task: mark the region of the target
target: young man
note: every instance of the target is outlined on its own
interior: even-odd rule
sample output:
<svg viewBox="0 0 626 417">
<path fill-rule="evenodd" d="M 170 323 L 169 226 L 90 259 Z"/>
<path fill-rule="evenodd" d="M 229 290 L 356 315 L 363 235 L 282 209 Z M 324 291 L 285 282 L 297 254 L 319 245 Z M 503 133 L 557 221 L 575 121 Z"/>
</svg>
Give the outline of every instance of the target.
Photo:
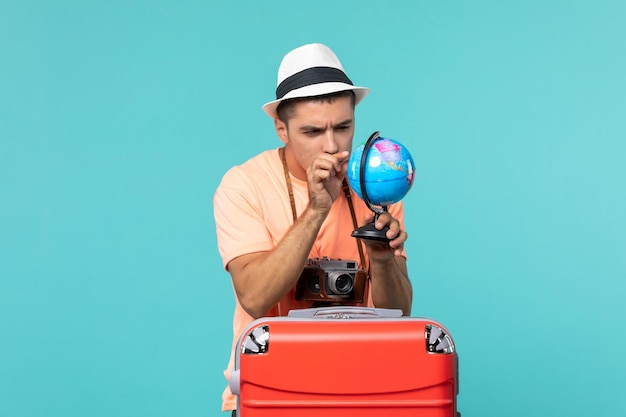
<svg viewBox="0 0 626 417">
<path fill-rule="evenodd" d="M 346 196 L 342 186 L 352 145 L 355 126 L 355 107 L 369 92 L 368 88 L 354 86 L 347 76 L 339 60 L 329 48 L 320 44 L 308 44 L 289 52 L 279 66 L 276 99 L 264 105 L 263 109 L 274 121 L 275 131 L 285 146 L 263 152 L 226 173 L 214 196 L 214 211 L 219 249 L 224 266 L 231 276 L 236 298 L 234 317 L 234 345 L 247 324 L 258 317 L 285 315 L 292 309 L 312 307 L 312 302 L 296 299 L 296 285 L 309 259 L 327 257 L 331 259 L 356 260 L 369 273 L 362 305 L 400 309 L 409 316 L 412 302 L 412 289 L 408 276 L 403 245 L 407 238 L 403 225 L 404 216 L 402 202 L 391 205 L 388 212 L 379 216 L 375 228 L 389 227 L 387 235 L 389 243 L 364 239 L 365 252 L 360 249 L 361 243 L 350 236 L 354 228 L 353 217 L 365 224 L 373 221 L 374 215 L 357 195 Z M 237 406 L 234 398 L 227 387 L 223 396 L 223 410 L 233 410 Z M 232 356 L 225 375 L 228 380 L 233 363 Z"/>
</svg>

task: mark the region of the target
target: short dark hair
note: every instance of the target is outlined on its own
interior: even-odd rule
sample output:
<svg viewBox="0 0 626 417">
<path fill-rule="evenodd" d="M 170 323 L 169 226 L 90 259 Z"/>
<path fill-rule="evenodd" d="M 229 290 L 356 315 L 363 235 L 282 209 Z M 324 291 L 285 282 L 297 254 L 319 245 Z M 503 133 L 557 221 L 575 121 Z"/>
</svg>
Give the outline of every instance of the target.
<svg viewBox="0 0 626 417">
<path fill-rule="evenodd" d="M 318 96 L 293 98 L 284 100 L 279 103 L 276 109 L 277 116 L 283 123 L 287 124 L 290 117 L 292 117 L 294 108 L 297 103 L 305 101 L 320 101 L 331 102 L 338 98 L 345 97 L 350 97 L 353 110 L 355 105 L 355 93 L 351 90 L 345 90 L 343 91 L 335 92 Z"/>
</svg>

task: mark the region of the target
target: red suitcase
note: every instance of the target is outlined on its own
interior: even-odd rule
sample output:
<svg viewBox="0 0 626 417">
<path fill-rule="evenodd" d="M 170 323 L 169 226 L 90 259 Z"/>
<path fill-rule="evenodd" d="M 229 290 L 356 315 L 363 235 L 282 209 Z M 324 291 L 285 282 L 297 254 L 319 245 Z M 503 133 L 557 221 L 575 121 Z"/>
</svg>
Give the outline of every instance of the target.
<svg viewBox="0 0 626 417">
<path fill-rule="evenodd" d="M 456 398 L 458 391 L 458 360 L 453 341 L 447 330 L 437 322 L 426 318 L 402 317 L 401 311 L 358 307 L 326 307 L 291 311 L 288 317 L 262 318 L 250 324 L 239 339 L 230 385 L 232 392 L 238 397 L 238 415 L 242 417 L 321 416 L 356 416 L 360 417 L 391 416 L 457 417 Z"/>
</svg>

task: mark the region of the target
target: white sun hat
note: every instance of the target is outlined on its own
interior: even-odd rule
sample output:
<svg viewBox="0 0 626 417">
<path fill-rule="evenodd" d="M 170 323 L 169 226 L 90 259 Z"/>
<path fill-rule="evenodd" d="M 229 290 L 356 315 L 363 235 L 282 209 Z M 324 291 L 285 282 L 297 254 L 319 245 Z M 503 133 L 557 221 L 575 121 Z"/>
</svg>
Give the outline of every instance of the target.
<svg viewBox="0 0 626 417">
<path fill-rule="evenodd" d="M 272 118 L 277 118 L 276 109 L 280 102 L 287 99 L 318 96 L 343 91 L 352 90 L 355 94 L 355 104 L 357 104 L 370 92 L 370 88 L 354 86 L 346 74 L 339 60 L 332 50 L 323 44 L 313 43 L 296 48 L 285 55 L 279 66 L 276 93 L 276 100 L 263 104 L 262 109 Z"/>
</svg>

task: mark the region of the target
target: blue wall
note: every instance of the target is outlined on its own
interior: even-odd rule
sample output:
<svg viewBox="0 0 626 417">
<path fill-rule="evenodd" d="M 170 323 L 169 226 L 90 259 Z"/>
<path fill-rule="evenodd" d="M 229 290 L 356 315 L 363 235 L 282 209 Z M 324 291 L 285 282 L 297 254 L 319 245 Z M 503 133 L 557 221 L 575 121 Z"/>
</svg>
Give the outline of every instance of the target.
<svg viewBox="0 0 626 417">
<path fill-rule="evenodd" d="M 417 164 L 417 181 L 406 199 L 410 273 L 415 291 L 413 315 L 433 317 L 445 324 L 455 337 L 461 360 L 460 410 L 466 416 L 556 416 L 625 415 L 623 374 L 626 360 L 620 349 L 625 342 L 623 298 L 626 291 L 626 129 L 623 116 L 626 108 L 625 3 L 617 1 L 493 1 L 317 2 L 304 8 L 290 1 L 258 2 L 174 1 L 58 1 L 0 1 L 0 416 L 219 416 L 222 371 L 229 354 L 233 300 L 229 277 L 221 268 L 214 237 L 212 195 L 223 172 L 263 149 L 280 145 L 260 105 L 272 98 L 278 62 L 288 50 L 308 42 L 324 42 L 335 50 L 355 83 L 372 87 L 372 94 L 357 108 L 357 142 L 376 130 L 407 144 Z"/>
</svg>

